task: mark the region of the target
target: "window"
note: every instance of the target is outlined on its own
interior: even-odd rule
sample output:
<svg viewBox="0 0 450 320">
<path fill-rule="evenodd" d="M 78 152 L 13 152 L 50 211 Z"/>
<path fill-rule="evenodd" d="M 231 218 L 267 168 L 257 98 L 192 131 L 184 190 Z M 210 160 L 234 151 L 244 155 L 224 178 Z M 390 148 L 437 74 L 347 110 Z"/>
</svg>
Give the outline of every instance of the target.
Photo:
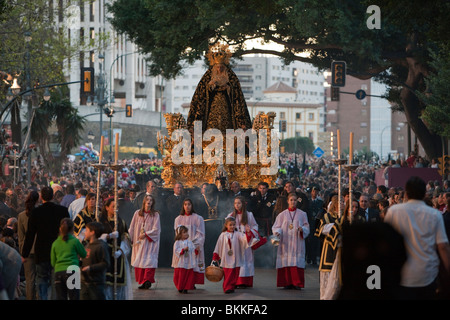
<svg viewBox="0 0 450 320">
<path fill-rule="evenodd" d="M 361 122 L 360 127 L 362 128 L 366 128 L 368 126 L 367 123 L 368 122 Z"/>
<path fill-rule="evenodd" d="M 301 120 L 301 113 L 296 113 L 296 120 Z"/>
<path fill-rule="evenodd" d="M 308 136 L 312 141 L 314 138 L 314 132 L 310 132 L 312 131 L 308 132 Z"/>
<path fill-rule="evenodd" d="M 314 119 L 314 113 L 309 113 L 308 115 L 308 119 L 309 121 L 313 121 Z"/>
<path fill-rule="evenodd" d="M 280 112 L 280 119 L 285 119 L 285 112 Z"/>
</svg>

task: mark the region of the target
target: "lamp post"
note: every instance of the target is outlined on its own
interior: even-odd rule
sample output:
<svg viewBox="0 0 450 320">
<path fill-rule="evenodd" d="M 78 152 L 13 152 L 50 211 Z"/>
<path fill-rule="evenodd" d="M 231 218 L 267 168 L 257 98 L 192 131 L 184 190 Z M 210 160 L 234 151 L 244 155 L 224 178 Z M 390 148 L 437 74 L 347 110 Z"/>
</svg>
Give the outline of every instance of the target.
<svg viewBox="0 0 450 320">
<path fill-rule="evenodd" d="M 144 143 L 142 139 L 140 137 L 136 142 L 136 143 L 139 148 L 139 160 L 141 157 L 141 148 L 143 147 Z"/>
<path fill-rule="evenodd" d="M 95 139 L 95 135 L 91 132 L 93 131 L 89 131 L 87 136 L 88 138 L 88 140 L 93 141 Z"/>
<path fill-rule="evenodd" d="M 387 125 L 389 126 L 384 127 L 381 132 L 380 137 L 380 144 L 381 142 L 380 151 L 380 159 L 382 162 L 383 156 L 383 148 L 382 150 L 383 146 L 383 134 L 385 130 L 386 129 L 391 127 L 391 125 Z"/>
<path fill-rule="evenodd" d="M 24 38 L 26 43 L 25 64 L 25 76 L 27 89 L 31 88 L 30 62 L 30 43 L 32 39 L 30 30 L 24 33 Z M 30 127 L 32 118 L 32 104 L 31 93 L 30 91 L 30 96 L 27 100 L 28 106 L 27 105 L 28 117 L 28 127 Z M 30 155 L 27 159 L 27 180 L 28 184 L 31 184 L 31 157 Z"/>
<path fill-rule="evenodd" d="M 96 104 L 99 109 L 100 120 L 99 125 L 100 129 L 99 136 L 103 136 L 103 117 L 104 107 L 108 101 L 105 95 L 106 91 L 106 85 L 103 68 L 104 55 L 100 53 L 98 57 L 99 59 L 99 73 L 98 77 L 97 84 L 93 98 L 90 96 L 88 96 L 87 103 L 88 105 L 92 104 Z M 111 140 L 111 135 L 109 135 L 109 139 Z"/>
</svg>

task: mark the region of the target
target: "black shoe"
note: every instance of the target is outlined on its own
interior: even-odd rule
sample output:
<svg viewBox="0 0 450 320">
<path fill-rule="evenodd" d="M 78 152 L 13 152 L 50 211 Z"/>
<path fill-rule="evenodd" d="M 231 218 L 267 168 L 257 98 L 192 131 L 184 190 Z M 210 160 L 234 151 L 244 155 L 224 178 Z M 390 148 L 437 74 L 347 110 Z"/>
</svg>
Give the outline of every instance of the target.
<svg viewBox="0 0 450 320">
<path fill-rule="evenodd" d="M 230 289 L 228 290 L 226 290 L 225 293 L 227 294 L 234 293 L 234 290 Z"/>
<path fill-rule="evenodd" d="M 182 290 L 183 293 L 186 294 L 188 293 L 188 290 Z"/>
<path fill-rule="evenodd" d="M 297 286 L 292 287 L 296 290 L 301 290 L 302 288 L 298 286 Z"/>
<path fill-rule="evenodd" d="M 295 287 L 292 285 L 287 285 L 289 286 L 285 286 L 284 289 L 292 289 Z"/>
<path fill-rule="evenodd" d="M 140 289 L 147 289 L 151 288 L 151 282 L 149 281 L 145 281 L 142 285 L 137 288 Z"/>
</svg>

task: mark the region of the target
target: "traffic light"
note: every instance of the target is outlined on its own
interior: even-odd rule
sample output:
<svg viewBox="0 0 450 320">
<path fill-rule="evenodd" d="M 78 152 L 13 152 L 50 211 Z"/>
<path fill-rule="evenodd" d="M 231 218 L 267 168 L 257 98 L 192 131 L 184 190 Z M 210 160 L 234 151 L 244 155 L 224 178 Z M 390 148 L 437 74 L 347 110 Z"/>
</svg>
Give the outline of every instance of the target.
<svg viewBox="0 0 450 320">
<path fill-rule="evenodd" d="M 81 69 L 81 93 L 92 95 L 93 95 L 95 90 L 94 83 L 94 68 L 90 67 L 84 67 L 82 68 Z"/>
<path fill-rule="evenodd" d="M 344 61 L 333 61 L 331 67 L 332 77 L 331 82 L 331 86 L 334 87 L 344 87 L 345 85 L 346 71 L 346 62 Z"/>
<path fill-rule="evenodd" d="M 450 173 L 450 157 L 449 155 L 445 155 L 442 157 L 438 158 L 439 162 L 439 173 L 444 177 L 449 175 Z"/>
<path fill-rule="evenodd" d="M 280 120 L 279 123 L 279 132 L 286 132 L 287 130 L 287 121 L 285 120 Z"/>
<path fill-rule="evenodd" d="M 114 109 L 107 107 L 106 106 L 103 110 L 107 117 L 113 117 L 114 112 L 115 113 Z"/>
<path fill-rule="evenodd" d="M 126 117 L 132 117 L 133 112 L 132 107 L 132 105 L 131 104 L 127 104 L 126 107 Z"/>
<path fill-rule="evenodd" d="M 331 101 L 339 101 L 340 95 L 340 88 L 338 87 L 331 87 Z"/>
</svg>

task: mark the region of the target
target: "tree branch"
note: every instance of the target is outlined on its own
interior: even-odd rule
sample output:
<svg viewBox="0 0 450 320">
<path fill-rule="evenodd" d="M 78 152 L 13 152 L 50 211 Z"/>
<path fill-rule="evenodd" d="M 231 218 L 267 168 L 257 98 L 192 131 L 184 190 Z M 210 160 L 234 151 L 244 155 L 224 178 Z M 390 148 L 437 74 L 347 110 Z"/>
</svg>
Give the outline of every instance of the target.
<svg viewBox="0 0 450 320">
<path fill-rule="evenodd" d="M 254 49 L 244 50 L 240 52 L 240 55 L 257 54 L 269 54 L 281 57 L 285 57 L 285 55 L 283 52 L 274 50 L 262 49 L 252 48 Z M 311 63 L 311 59 L 302 57 L 295 55 L 293 55 L 292 59 L 296 61 L 299 61 L 307 63 Z"/>
</svg>

